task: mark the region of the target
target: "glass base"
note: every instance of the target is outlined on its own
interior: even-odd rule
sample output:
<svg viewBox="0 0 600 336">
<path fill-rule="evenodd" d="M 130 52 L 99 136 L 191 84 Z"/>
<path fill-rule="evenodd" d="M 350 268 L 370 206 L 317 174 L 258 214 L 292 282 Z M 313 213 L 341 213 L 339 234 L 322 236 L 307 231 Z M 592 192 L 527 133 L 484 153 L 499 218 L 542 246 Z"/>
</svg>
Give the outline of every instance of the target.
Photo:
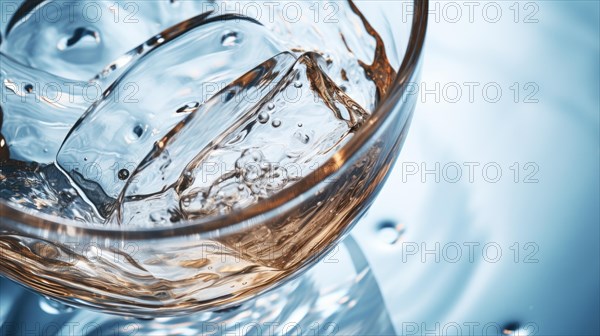
<svg viewBox="0 0 600 336">
<path fill-rule="evenodd" d="M 0 277 L 0 335 L 162 335 L 364 335 L 396 335 L 377 282 L 362 251 L 351 235 L 342 242 L 305 274 L 281 287 L 234 308 L 215 312 L 199 313 L 187 316 L 150 319 L 146 320 L 112 315 L 86 310 L 72 308 L 34 293 L 5 278 Z"/>
</svg>

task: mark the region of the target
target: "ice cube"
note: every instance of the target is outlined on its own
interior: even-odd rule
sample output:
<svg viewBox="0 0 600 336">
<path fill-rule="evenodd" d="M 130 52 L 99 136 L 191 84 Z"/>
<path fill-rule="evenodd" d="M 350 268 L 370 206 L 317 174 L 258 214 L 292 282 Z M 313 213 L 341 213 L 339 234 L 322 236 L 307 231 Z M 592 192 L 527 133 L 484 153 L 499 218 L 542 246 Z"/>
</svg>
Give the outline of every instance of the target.
<svg viewBox="0 0 600 336">
<path fill-rule="evenodd" d="M 233 82 L 208 101 L 200 109 L 183 120 L 178 124 L 163 138 L 156 142 L 153 150 L 147 155 L 133 174 L 126 185 L 119 201 L 120 204 L 125 200 L 148 200 L 147 196 L 154 194 L 158 195 L 162 191 L 168 190 L 168 186 L 177 184 L 186 165 L 195 163 L 193 158 L 201 156 L 208 149 L 219 142 L 233 130 L 255 118 L 263 101 L 267 100 L 276 87 L 283 84 L 296 59 L 290 52 L 283 52 L 266 61 Z M 176 211 L 167 211 L 175 207 L 156 207 L 163 209 L 163 217 L 168 218 L 178 217 Z M 130 211 L 126 215 L 126 220 L 139 219 Z M 122 212 L 118 212 L 115 217 L 120 223 Z M 139 202 L 127 204 L 139 209 Z M 163 198 L 163 202 L 173 202 L 173 198 Z M 135 211 L 143 216 L 148 216 L 142 211 Z"/>
<path fill-rule="evenodd" d="M 261 62 L 281 52 L 281 48 L 266 28 L 252 20 L 246 20 L 237 16 L 202 17 L 200 21 L 191 21 L 198 26 L 184 34 L 169 35 L 169 30 L 154 39 L 159 45 L 136 62 L 108 88 L 103 97 L 86 112 L 73 128 L 64 142 L 57 157 L 57 163 L 80 187 L 102 214 L 107 214 L 131 174 L 158 141 L 174 126 L 190 113 L 201 107 L 204 102 L 222 88 Z"/>
<path fill-rule="evenodd" d="M 227 90 L 214 97 L 204 113 L 197 112 L 190 123 L 181 123 L 182 129 L 160 143 L 133 175 L 131 182 L 127 185 L 119 216 L 124 225 L 137 225 L 147 219 L 139 204 L 149 197 L 153 198 L 165 191 L 175 190 L 178 198 L 164 199 L 159 207 L 166 218 L 177 220 L 227 213 L 234 209 L 250 205 L 261 198 L 266 198 L 307 175 L 330 158 L 369 114 L 337 86 L 322 70 L 326 65 L 322 57 L 314 53 L 308 53 L 301 56 L 290 71 L 281 76 L 270 92 L 254 102 L 239 104 L 234 100 L 223 100 Z"/>
<path fill-rule="evenodd" d="M 2 50 L 21 62 L 38 69 L 43 69 L 50 73 L 71 79 L 86 80 L 93 77 L 107 64 L 129 51 L 131 47 L 145 42 L 147 38 L 183 20 L 199 14 L 201 9 L 199 5 L 186 3 L 177 6 L 167 1 L 95 1 L 27 1 L 20 7 L 14 0 L 2 5 L 2 20 L 6 28 Z"/>
</svg>

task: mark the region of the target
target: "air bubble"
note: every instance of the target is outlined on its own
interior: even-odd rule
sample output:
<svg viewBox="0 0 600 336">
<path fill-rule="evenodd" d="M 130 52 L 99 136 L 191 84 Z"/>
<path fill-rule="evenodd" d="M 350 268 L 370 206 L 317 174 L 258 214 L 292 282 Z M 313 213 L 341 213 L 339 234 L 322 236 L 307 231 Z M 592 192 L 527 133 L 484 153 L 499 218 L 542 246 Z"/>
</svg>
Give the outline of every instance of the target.
<svg viewBox="0 0 600 336">
<path fill-rule="evenodd" d="M 151 221 L 156 223 L 160 223 L 164 221 L 164 219 L 161 212 L 159 211 L 155 211 L 150 214 L 150 219 Z"/>
<path fill-rule="evenodd" d="M 130 173 L 127 169 L 121 169 L 118 173 L 118 178 L 121 180 L 125 180 L 129 177 Z"/>
<path fill-rule="evenodd" d="M 308 144 L 310 140 L 310 137 L 306 134 L 303 133 L 299 131 L 294 133 L 294 137 L 300 141 L 300 142 L 304 144 Z"/>
<path fill-rule="evenodd" d="M 242 153 L 241 157 L 237 159 L 235 163 L 235 167 L 250 181 L 252 181 L 257 178 L 260 174 L 259 170 L 260 163 L 264 160 L 264 156 L 261 151 L 247 150 Z M 218 182 L 219 184 L 222 180 Z"/>
<path fill-rule="evenodd" d="M 221 44 L 226 47 L 232 47 L 240 44 L 241 43 L 241 39 L 238 33 L 234 31 L 229 31 L 224 34 L 221 39 Z"/>
<path fill-rule="evenodd" d="M 269 120 L 269 114 L 265 112 L 260 112 L 258 116 L 258 121 L 262 124 L 266 124 Z"/>
</svg>

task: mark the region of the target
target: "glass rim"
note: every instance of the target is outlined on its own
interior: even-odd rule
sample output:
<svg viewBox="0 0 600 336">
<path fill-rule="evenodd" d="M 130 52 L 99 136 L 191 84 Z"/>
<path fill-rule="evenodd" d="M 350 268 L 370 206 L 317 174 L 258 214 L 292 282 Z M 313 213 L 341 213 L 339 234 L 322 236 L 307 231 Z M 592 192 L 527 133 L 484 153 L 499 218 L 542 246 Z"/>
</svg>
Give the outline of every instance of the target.
<svg viewBox="0 0 600 336">
<path fill-rule="evenodd" d="M 428 0 L 414 0 L 414 13 L 405 54 L 390 91 L 377 107 L 368 120 L 355 135 L 338 151 L 322 165 L 293 185 L 285 188 L 267 199 L 261 200 L 250 206 L 233 211 L 227 214 L 179 222 L 169 226 L 150 228 L 122 228 L 93 226 L 70 219 L 62 218 L 38 212 L 32 209 L 19 208 L 0 198 L 0 219 L 15 222 L 21 227 L 59 232 L 69 234 L 89 236 L 99 236 L 105 238 L 118 238 L 130 240 L 143 240 L 165 238 L 194 234 L 208 234 L 213 233 L 219 237 L 222 230 L 229 230 L 236 231 L 235 227 L 240 224 L 259 216 L 268 214 L 283 207 L 298 196 L 305 194 L 324 180 L 336 173 L 343 170 L 351 159 L 372 137 L 388 118 L 404 94 L 406 86 L 413 77 L 418 69 L 426 34 L 428 10 Z"/>
</svg>

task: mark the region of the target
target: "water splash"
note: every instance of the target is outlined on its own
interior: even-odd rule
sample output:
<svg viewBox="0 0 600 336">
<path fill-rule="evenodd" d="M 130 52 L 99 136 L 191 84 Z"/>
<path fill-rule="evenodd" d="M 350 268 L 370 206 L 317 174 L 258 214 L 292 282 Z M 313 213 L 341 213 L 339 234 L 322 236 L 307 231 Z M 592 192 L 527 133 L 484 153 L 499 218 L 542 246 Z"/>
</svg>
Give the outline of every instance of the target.
<svg viewBox="0 0 600 336">
<path fill-rule="evenodd" d="M 67 211 L 63 217 L 94 222 L 107 220 L 145 226 L 157 219 L 160 224 L 229 212 L 268 197 L 301 179 L 332 155 L 365 121 L 389 86 L 395 73 L 387 61 L 381 39 L 351 2 L 340 4 L 335 22 L 316 21 L 303 17 L 295 24 L 282 20 L 263 20 L 252 13 L 240 14 L 226 6 L 206 7 L 206 2 L 146 2 L 139 4 L 135 26 L 106 19 L 119 13 L 132 18 L 126 1 L 100 5 L 103 18 L 92 25 L 79 15 L 69 22 L 51 22 L 48 16 L 39 18 L 41 12 L 64 10 L 65 2 L 54 8 L 48 2 L 25 1 L 7 26 L 5 37 L 0 49 L 8 65 L 2 69 L 3 118 L 0 139 L 0 160 L 9 163 L 0 169 L 6 187 L 9 180 L 16 181 L 2 193 L 5 198 L 22 205 L 60 216 L 62 210 L 53 208 L 64 202 L 65 190 L 80 208 Z M 283 51 L 288 51 L 297 64 L 280 71 L 287 76 L 258 83 L 270 88 L 252 102 L 254 82 L 243 82 L 245 71 Z M 242 90 L 247 104 L 243 113 L 215 119 L 188 116 L 220 116 L 232 100 L 240 99 Z M 69 177 L 53 184 L 39 180 L 46 165 L 54 172 L 57 167 Z M 235 168 L 250 153 L 260 153 L 260 159 L 248 167 Z M 207 178 L 206 164 L 216 162 L 224 166 Z M 162 209 L 162 214 L 150 214 L 145 209 L 151 204 Z M 31 189 L 17 184 L 32 180 L 40 187 Z M 206 102 L 216 93 L 220 104 Z M 43 88 L 54 81 L 60 84 L 50 90 Z M 180 138 L 178 146 L 165 140 Z M 29 167 L 17 175 L 15 167 Z M 194 128 L 187 122 L 197 118 Z M 284 15 L 277 7 L 275 17 Z M 128 27 L 127 37 L 119 33 Z M 91 87 L 95 95 L 89 98 Z"/>
</svg>

